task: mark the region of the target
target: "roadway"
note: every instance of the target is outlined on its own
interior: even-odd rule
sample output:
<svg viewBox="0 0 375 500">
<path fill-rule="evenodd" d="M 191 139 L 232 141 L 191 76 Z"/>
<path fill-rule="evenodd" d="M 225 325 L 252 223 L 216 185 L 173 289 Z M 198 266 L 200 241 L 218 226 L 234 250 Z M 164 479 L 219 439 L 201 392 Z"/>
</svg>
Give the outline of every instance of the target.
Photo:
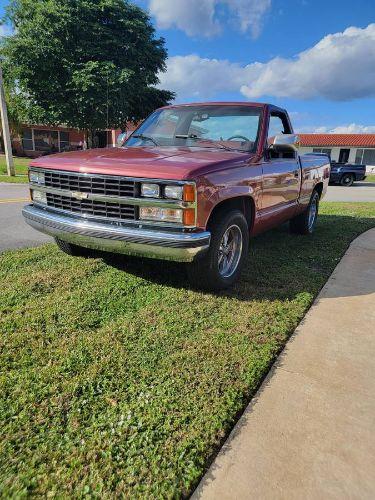
<svg viewBox="0 0 375 500">
<path fill-rule="evenodd" d="M 41 244 L 54 241 L 51 238 L 34 230 L 24 222 L 21 211 L 23 206 L 29 201 L 29 193 L 27 185 L 21 184 L 0 183 L 0 252 L 8 249 L 37 246 Z M 371 202 L 375 202 L 375 183 L 363 182 L 359 182 L 350 187 L 329 186 L 325 201 Z"/>
<path fill-rule="evenodd" d="M 0 252 L 10 249 L 17 248 L 37 246 L 44 243 L 53 241 L 53 239 L 34 230 L 24 222 L 21 211 L 23 206 L 29 201 L 29 191 L 27 185 L 21 184 L 0 183 Z"/>
<path fill-rule="evenodd" d="M 375 202 L 375 183 L 363 181 L 354 183 L 351 187 L 329 186 L 324 201 L 351 202 Z"/>
</svg>

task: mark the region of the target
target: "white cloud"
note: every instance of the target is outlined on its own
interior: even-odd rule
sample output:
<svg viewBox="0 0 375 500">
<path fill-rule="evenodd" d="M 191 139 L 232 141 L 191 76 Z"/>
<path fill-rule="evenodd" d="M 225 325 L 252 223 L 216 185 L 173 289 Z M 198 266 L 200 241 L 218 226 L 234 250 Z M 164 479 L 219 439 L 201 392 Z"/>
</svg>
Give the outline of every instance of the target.
<svg viewBox="0 0 375 500">
<path fill-rule="evenodd" d="M 220 26 L 218 22 L 215 18 L 215 0 L 150 0 L 150 12 L 156 19 L 158 27 L 162 29 L 167 29 L 172 27 L 176 27 L 190 36 L 202 35 L 207 36 L 212 36 L 220 33 Z"/>
<path fill-rule="evenodd" d="M 244 33 L 249 31 L 255 39 L 260 35 L 263 23 L 263 19 L 265 15 L 271 7 L 271 0 L 226 0 L 221 3 L 226 4 L 234 16 L 234 23 L 239 23 L 240 29 Z"/>
<path fill-rule="evenodd" d="M 156 19 L 159 28 L 164 29 L 175 27 L 183 31 L 190 36 L 203 36 L 210 37 L 219 34 L 222 28 L 222 20 L 223 16 L 220 16 L 220 9 L 227 8 L 231 16 L 231 20 L 240 31 L 245 32 L 249 31 L 255 39 L 260 33 L 264 16 L 271 6 L 271 0 L 149 0 L 149 6 L 150 12 Z"/>
<path fill-rule="evenodd" d="M 322 133 L 345 134 L 369 133 L 375 133 L 375 125 L 362 125 L 353 123 L 346 125 L 342 125 L 331 128 L 323 126 L 315 128 L 314 131 L 316 133 Z"/>
<path fill-rule="evenodd" d="M 249 98 L 258 97 L 262 95 L 272 95 L 280 97 L 311 98 L 320 96 L 333 100 L 342 100 L 375 95 L 375 23 L 364 29 L 351 27 L 342 32 L 326 36 L 312 48 L 301 53 L 294 59 L 288 59 L 276 58 L 265 64 L 258 65 L 256 79 L 241 88 L 242 93 Z"/>
<path fill-rule="evenodd" d="M 366 28 L 349 27 L 342 33 L 327 35 L 313 47 L 298 54 L 295 58 L 289 59 L 277 57 L 265 63 L 255 62 L 245 66 L 225 60 L 205 59 L 196 55 L 176 56 L 169 58 L 167 62 L 167 72 L 160 75 L 161 86 L 177 92 L 179 100 L 194 97 L 204 99 L 214 96 L 217 92 L 241 92 L 247 99 L 257 99 L 265 95 L 270 96 L 301 99 L 309 99 L 318 97 L 338 101 L 375 96 L 375 24 L 371 24 Z"/>
<path fill-rule="evenodd" d="M 199 99 L 208 98 L 219 92 L 226 91 L 239 90 L 244 80 L 244 69 L 239 64 L 231 63 L 227 60 L 207 59 L 201 58 L 196 55 L 189 55 L 185 56 L 175 56 L 168 59 L 167 64 L 167 72 L 159 74 L 160 86 L 177 92 L 177 97 L 181 99 L 190 97 L 194 97 Z"/>
</svg>

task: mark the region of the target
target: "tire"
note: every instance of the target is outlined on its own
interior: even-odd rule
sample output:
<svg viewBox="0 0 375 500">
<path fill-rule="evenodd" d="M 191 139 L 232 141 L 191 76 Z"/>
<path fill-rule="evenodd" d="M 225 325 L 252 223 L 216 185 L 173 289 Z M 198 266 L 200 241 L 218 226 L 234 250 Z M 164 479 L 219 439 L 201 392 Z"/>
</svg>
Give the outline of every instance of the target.
<svg viewBox="0 0 375 500">
<path fill-rule="evenodd" d="M 189 281 L 194 287 L 207 290 L 221 290 L 232 286 L 239 278 L 248 254 L 249 244 L 249 230 L 247 222 L 242 212 L 234 209 L 229 212 L 221 211 L 217 213 L 209 224 L 209 229 L 211 232 L 211 240 L 209 249 L 205 255 L 197 261 L 187 265 L 187 272 Z"/>
<path fill-rule="evenodd" d="M 89 249 L 73 244 L 69 243 L 58 238 L 55 238 L 55 241 L 59 249 L 65 253 L 71 256 L 80 257 L 86 257 L 90 256 L 91 253 Z"/>
<path fill-rule="evenodd" d="M 344 174 L 340 179 L 340 185 L 345 187 L 349 187 L 353 185 L 354 181 L 354 177 L 353 174 L 351 174 L 347 173 L 349 174 Z"/>
<path fill-rule="evenodd" d="M 316 221 L 318 216 L 319 202 L 320 197 L 318 191 L 314 190 L 307 208 L 304 212 L 300 214 L 296 217 L 290 220 L 290 230 L 292 233 L 305 235 L 312 234 L 315 228 Z"/>
</svg>

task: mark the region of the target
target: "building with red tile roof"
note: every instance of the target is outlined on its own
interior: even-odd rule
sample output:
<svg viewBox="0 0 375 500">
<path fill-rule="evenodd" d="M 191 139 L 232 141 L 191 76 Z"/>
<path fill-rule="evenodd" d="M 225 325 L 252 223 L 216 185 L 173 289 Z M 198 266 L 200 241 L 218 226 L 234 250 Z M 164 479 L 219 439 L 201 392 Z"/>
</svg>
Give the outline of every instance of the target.
<svg viewBox="0 0 375 500">
<path fill-rule="evenodd" d="M 301 144 L 301 153 L 307 153 L 312 152 L 325 153 L 330 155 L 332 161 L 347 163 L 365 164 L 370 172 L 375 170 L 375 134 L 318 134 L 308 134 L 300 133 L 299 136 Z"/>
<path fill-rule="evenodd" d="M 297 134 L 299 135 L 302 146 L 314 146 L 351 147 L 366 147 L 375 148 L 375 134 L 330 134 Z"/>
</svg>

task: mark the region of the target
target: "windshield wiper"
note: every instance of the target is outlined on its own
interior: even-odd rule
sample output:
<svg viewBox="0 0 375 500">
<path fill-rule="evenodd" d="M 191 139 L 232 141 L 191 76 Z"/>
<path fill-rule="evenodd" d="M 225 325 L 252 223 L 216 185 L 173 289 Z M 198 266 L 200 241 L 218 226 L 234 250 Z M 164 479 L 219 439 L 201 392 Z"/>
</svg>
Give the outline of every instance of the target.
<svg viewBox="0 0 375 500">
<path fill-rule="evenodd" d="M 230 151 L 234 151 L 235 149 L 227 146 L 223 144 L 219 141 L 215 141 L 215 140 L 197 136 L 198 135 L 192 134 L 177 134 L 173 137 L 180 139 L 178 138 L 185 139 L 190 139 L 199 140 L 203 142 L 213 143 L 213 147 L 218 146 L 223 149 Z"/>
<path fill-rule="evenodd" d="M 130 136 L 129 139 L 132 138 L 137 138 L 150 141 L 154 143 L 155 146 L 159 146 L 159 144 L 150 136 L 149 136 L 142 134 L 134 134 Z"/>
<path fill-rule="evenodd" d="M 173 137 L 177 138 L 186 139 L 190 138 L 191 139 L 200 139 L 197 135 L 193 134 L 177 134 Z"/>
</svg>

